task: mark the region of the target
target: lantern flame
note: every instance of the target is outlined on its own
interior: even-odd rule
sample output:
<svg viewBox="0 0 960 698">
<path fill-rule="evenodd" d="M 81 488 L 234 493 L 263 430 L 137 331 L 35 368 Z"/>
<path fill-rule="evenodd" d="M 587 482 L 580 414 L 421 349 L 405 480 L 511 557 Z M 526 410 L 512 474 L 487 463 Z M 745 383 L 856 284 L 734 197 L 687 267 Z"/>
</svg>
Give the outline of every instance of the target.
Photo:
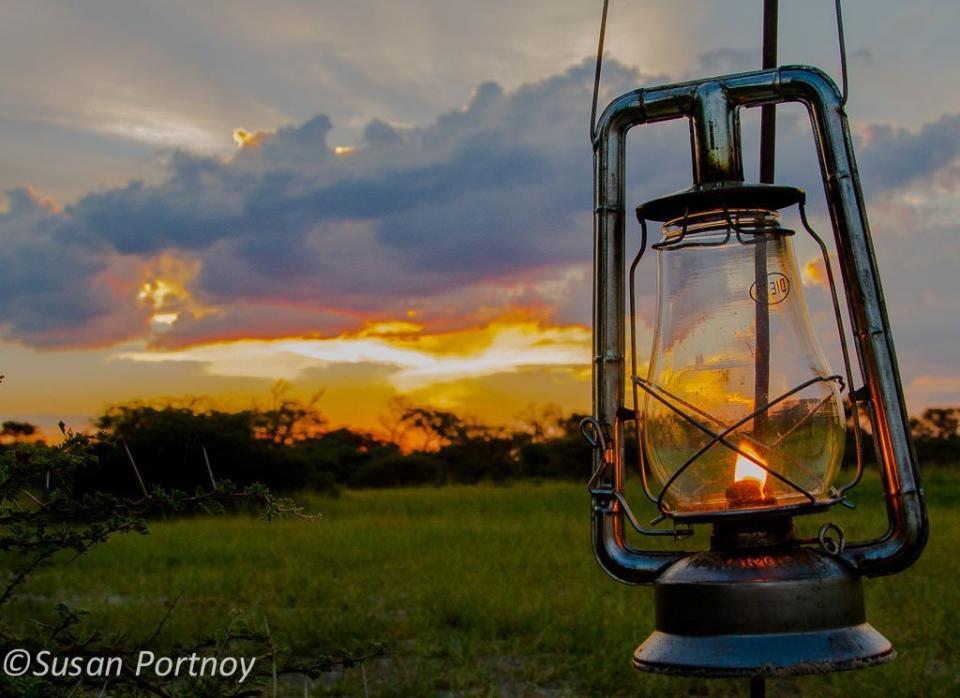
<svg viewBox="0 0 960 698">
<path fill-rule="evenodd" d="M 751 457 L 749 458 L 745 457 L 743 453 L 738 453 L 734 473 L 734 481 L 739 482 L 747 480 L 753 480 L 758 483 L 762 491 L 768 476 L 768 472 L 757 463 L 766 464 L 753 449 L 746 443 L 739 444 L 739 449 Z"/>
</svg>

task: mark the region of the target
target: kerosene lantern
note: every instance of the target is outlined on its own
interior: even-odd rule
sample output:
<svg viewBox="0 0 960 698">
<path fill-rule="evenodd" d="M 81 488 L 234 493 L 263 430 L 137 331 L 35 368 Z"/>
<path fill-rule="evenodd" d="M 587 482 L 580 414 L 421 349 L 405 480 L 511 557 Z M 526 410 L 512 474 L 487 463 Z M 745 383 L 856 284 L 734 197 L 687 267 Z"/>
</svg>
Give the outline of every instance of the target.
<svg viewBox="0 0 960 698">
<path fill-rule="evenodd" d="M 899 375 L 846 118 L 838 89 L 824 73 L 811 67 L 784 67 L 633 91 L 614 99 L 598 119 L 594 141 L 595 163 L 594 415 L 582 427 L 595 449 L 592 495 L 593 546 L 601 568 L 620 582 L 655 586 L 655 631 L 635 650 L 633 665 L 647 671 L 715 677 L 807 674 L 866 666 L 893 658 L 892 644 L 866 621 L 861 578 L 898 573 L 917 559 L 926 543 L 927 522 Z M 828 247 L 808 224 L 802 191 L 791 186 L 744 183 L 738 109 L 798 101 L 808 110 L 816 142 L 855 350 L 848 352 Z M 624 195 L 625 138 L 630 128 L 683 117 L 689 119 L 694 183 L 691 189 L 643 203 L 637 209 L 641 242 L 628 248 Z M 818 536 L 799 539 L 793 518 L 841 506 L 864 468 L 857 430 L 857 469 L 850 482 L 837 484 L 846 433 L 845 396 L 852 406 L 854 423 L 869 419 L 886 497 L 889 529 L 875 541 L 847 542 L 836 524 L 824 524 Z M 830 370 L 811 323 L 793 250 L 796 235 L 811 235 L 825 257 L 844 362 L 840 373 Z M 648 246 L 657 256 L 658 298 L 652 353 L 641 376 L 636 348 L 635 281 Z M 628 528 L 643 534 L 682 537 L 698 524 L 712 524 L 709 550 L 686 552 L 641 549 L 628 542 Z M 624 491 L 626 468 L 639 468 L 645 494 L 660 512 L 651 524 L 641 524 L 631 510 Z M 781 226 L 781 210 L 798 206 L 803 229 L 796 233 Z M 637 463 L 626 462 L 625 435 L 638 434 Z M 646 245 L 649 224 L 661 224 L 659 239 Z"/>
</svg>

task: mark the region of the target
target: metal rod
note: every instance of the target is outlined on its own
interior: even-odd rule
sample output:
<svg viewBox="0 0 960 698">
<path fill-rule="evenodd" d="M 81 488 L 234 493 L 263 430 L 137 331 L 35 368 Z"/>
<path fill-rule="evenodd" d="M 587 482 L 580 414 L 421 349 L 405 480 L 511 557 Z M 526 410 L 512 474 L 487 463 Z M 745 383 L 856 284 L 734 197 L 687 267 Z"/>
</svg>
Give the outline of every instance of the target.
<svg viewBox="0 0 960 698">
<path fill-rule="evenodd" d="M 839 495 L 843 496 L 860 482 L 864 469 L 863 446 L 860 420 L 859 401 L 857 397 L 857 389 L 854 382 L 846 339 L 846 335 L 830 258 L 826 245 L 820 236 L 814 231 L 807 218 L 805 208 L 805 202 L 800 202 L 799 207 L 799 213 L 802 225 L 807 232 L 815 241 L 820 249 L 826 272 L 837 326 L 842 358 L 844 363 L 848 395 L 850 401 L 853 420 L 853 430 L 855 443 L 856 469 L 854 476 L 847 484 L 838 489 Z"/>
<path fill-rule="evenodd" d="M 841 0 L 835 0 L 836 19 L 841 67 L 842 90 L 841 105 L 841 109 L 845 108 L 849 96 L 847 63 L 845 39 L 841 4 Z"/>
<path fill-rule="evenodd" d="M 761 183 L 772 184 L 775 180 L 775 147 L 776 125 L 776 104 L 766 104 L 761 107 L 760 173 L 759 178 Z M 778 0 L 763 0 L 763 11 L 762 66 L 764 70 L 776 68 L 778 59 Z"/>
<path fill-rule="evenodd" d="M 768 303 L 760 301 L 762 288 L 766 300 L 767 280 L 766 239 L 760 239 L 754 250 L 755 280 L 757 295 L 755 314 L 756 349 L 755 358 L 755 406 L 765 405 L 769 399 L 770 367 L 770 320 Z M 767 103 L 761 107 L 760 176 L 760 183 L 773 184 L 775 177 L 776 105 Z M 765 70 L 777 67 L 778 0 L 763 0 L 763 13 L 762 66 Z M 763 440 L 768 415 L 765 409 L 757 414 L 753 424 L 755 437 Z"/>
<path fill-rule="evenodd" d="M 646 250 L 648 234 L 645 220 L 641 218 L 639 222 L 641 226 L 641 240 L 639 250 L 631 265 L 629 273 L 629 301 L 630 335 L 631 376 L 637 376 L 636 318 L 636 299 L 635 276 L 636 269 Z M 641 412 L 639 403 L 637 386 L 634 382 L 632 388 L 634 419 L 634 430 L 638 462 L 644 494 L 650 502 L 656 503 L 657 499 L 650 490 L 641 431 Z"/>
<path fill-rule="evenodd" d="M 149 500 L 150 496 L 131 451 L 125 439 L 120 439 L 139 486 L 145 498 Z"/>
<path fill-rule="evenodd" d="M 203 455 L 207 471 L 210 481 L 212 487 L 215 491 L 217 488 L 217 484 L 213 474 L 211 465 L 207 450 L 204 445 L 201 445 Z"/>
<path fill-rule="evenodd" d="M 595 68 L 595 77 L 592 97 L 592 101 L 590 121 L 590 135 L 591 143 L 596 139 L 596 116 L 602 66 L 605 37 L 605 32 L 608 10 L 608 0 L 604 0 L 602 14 L 598 43 L 597 56 Z"/>
<path fill-rule="evenodd" d="M 738 111 L 731 102 L 722 83 L 715 81 L 706 81 L 697 86 L 697 94 L 690 117 L 693 175 L 695 186 L 711 186 L 721 182 L 743 182 L 742 149 L 740 145 L 740 125 Z"/>
</svg>

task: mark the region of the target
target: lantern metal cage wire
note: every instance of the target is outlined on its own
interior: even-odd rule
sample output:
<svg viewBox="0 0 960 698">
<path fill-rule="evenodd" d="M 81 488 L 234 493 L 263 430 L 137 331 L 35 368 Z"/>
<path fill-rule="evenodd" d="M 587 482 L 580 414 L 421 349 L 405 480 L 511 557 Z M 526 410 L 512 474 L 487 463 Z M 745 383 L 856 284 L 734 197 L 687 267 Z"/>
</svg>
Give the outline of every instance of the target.
<svg viewBox="0 0 960 698">
<path fill-rule="evenodd" d="M 864 461 L 860 403 L 864 392 L 855 390 L 845 328 L 833 270 L 833 264 L 827 245 L 808 222 L 804 192 L 788 187 L 778 187 L 778 193 L 788 201 L 795 199 L 802 227 L 818 248 L 824 267 L 844 370 L 843 375 L 816 376 L 769 400 L 732 424 L 728 423 L 639 374 L 637 364 L 636 297 L 636 271 L 648 247 L 647 215 L 664 218 L 662 211 L 645 205 L 638 206 L 637 215 L 641 231 L 639 248 L 629 268 L 628 310 L 630 346 L 630 381 L 632 385 L 632 410 L 623 409 L 619 412 L 624 421 L 634 423 L 635 446 L 642 489 L 646 499 L 657 507 L 659 514 L 648 526 L 654 526 L 669 518 L 674 522 L 674 531 L 652 529 L 640 524 L 623 493 L 596 487 L 603 465 L 595 470 L 587 487 L 595 496 L 611 496 L 617 499 L 633 529 L 642 535 L 684 537 L 693 534 L 690 528 L 678 528 L 677 524 L 714 521 L 719 518 L 812 513 L 826 510 L 836 504 L 856 508 L 846 495 L 862 480 Z M 855 455 L 854 473 L 848 482 L 839 487 L 831 486 L 829 498 L 820 499 L 729 438 L 733 433 L 761 451 L 773 450 L 787 434 L 780 435 L 777 442 L 766 444 L 753 436 L 737 431 L 744 425 L 788 397 L 819 381 L 835 381 L 849 399 Z M 665 495 L 674 482 L 709 449 L 720 445 L 752 462 L 767 473 L 802 494 L 808 500 L 805 504 L 750 509 L 741 508 L 701 515 L 672 512 L 665 504 Z M 689 458 L 674 473 L 657 494 L 651 489 L 643 439 L 643 421 L 639 395 L 640 390 L 664 405 L 711 439 Z M 748 230 L 739 223 L 740 210 L 722 207 L 717 214 L 727 225 L 723 240 L 712 242 L 696 242 L 687 239 L 690 207 L 686 206 L 680 225 L 680 234 L 650 246 L 654 250 L 725 245 L 733 237 L 742 245 L 756 245 L 766 237 L 775 235 L 792 236 L 795 231 L 779 226 Z M 824 523 L 817 538 L 822 548 L 832 550 L 843 545 L 843 532 L 836 523 Z M 595 419 L 587 418 L 582 425 L 583 434 L 592 445 L 598 446 L 595 435 L 601 434 Z M 792 425 L 788 432 L 794 431 L 816 413 L 816 407 Z M 655 206 L 662 208 L 661 201 L 654 201 Z"/>
<path fill-rule="evenodd" d="M 641 240 L 639 249 L 629 269 L 629 297 L 631 378 L 633 402 L 632 418 L 635 424 L 636 450 L 643 491 L 649 501 L 656 505 L 661 517 L 670 517 L 676 521 L 714 520 L 723 516 L 749 516 L 770 513 L 781 515 L 788 512 L 807 513 L 824 510 L 838 503 L 853 507 L 845 495 L 861 481 L 864 461 L 858 393 L 853 389 L 854 383 L 842 314 L 828 249 L 825 243 L 808 223 L 803 193 L 796 190 L 799 214 L 804 229 L 818 246 L 826 272 L 844 368 L 844 375 L 816 376 L 786 391 L 762 404 L 733 424 L 729 424 L 650 380 L 640 376 L 637 369 L 636 312 L 636 270 L 646 250 L 648 233 L 644 207 L 638 207 L 637 215 L 641 226 Z M 851 404 L 855 451 L 855 472 L 849 482 L 839 487 L 831 487 L 831 497 L 819 500 L 812 494 L 727 437 L 736 433 L 754 447 L 764 451 L 772 450 L 791 432 L 799 428 L 816 413 L 816 406 L 773 443 L 768 444 L 755 437 L 737 432 L 740 428 L 781 401 L 818 381 L 835 381 L 846 392 Z M 713 513 L 703 517 L 675 513 L 666 508 L 664 499 L 670 486 L 708 449 L 720 445 L 752 462 L 767 473 L 805 496 L 808 502 L 804 504 L 759 509 L 738 509 Z M 710 438 L 706 445 L 689 457 L 675 472 L 657 495 L 651 491 L 642 441 L 643 430 L 639 396 L 640 390 L 666 406 Z M 767 236 L 779 235 L 792 236 L 794 231 L 781 227 L 746 230 L 739 223 L 738 212 L 723 208 L 720 213 L 727 226 L 725 238 L 718 242 L 693 242 L 686 240 L 690 208 L 685 208 L 680 235 L 672 239 L 653 244 L 651 248 L 677 250 L 685 247 L 724 245 L 734 236 L 741 245 L 757 245 Z M 826 528 L 836 524 L 824 524 Z"/>
</svg>

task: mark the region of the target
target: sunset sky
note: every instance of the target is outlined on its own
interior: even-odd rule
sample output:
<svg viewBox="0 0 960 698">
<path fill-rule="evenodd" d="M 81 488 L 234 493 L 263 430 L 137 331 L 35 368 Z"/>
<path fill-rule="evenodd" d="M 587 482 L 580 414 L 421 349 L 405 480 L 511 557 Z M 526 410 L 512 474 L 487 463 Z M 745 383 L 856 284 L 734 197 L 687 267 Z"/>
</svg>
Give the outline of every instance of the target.
<svg viewBox="0 0 960 698">
<path fill-rule="evenodd" d="M 506 423 L 532 403 L 589 409 L 592 159 L 587 133 L 600 0 L 450 0 L 318 2 L 49 2 L 6 2 L 0 37 L 0 269 L 0 417 L 52 425 L 62 418 L 79 427 L 110 403 L 196 394 L 239 407 L 268 399 L 271 383 L 283 377 L 303 395 L 325 388 L 320 406 L 333 423 L 372 428 L 392 395 Z M 848 107 L 909 407 L 960 403 L 960 273 L 960 80 L 957 3 L 846 0 L 851 97 Z M 760 0 L 625 2 L 612 1 L 601 104 L 636 86 L 753 69 L 759 64 Z M 632 135 L 629 198 L 637 203 L 690 185 L 687 125 L 678 122 Z M 781 4 L 780 63 L 808 63 L 839 74 L 832 1 Z M 778 180 L 808 189 L 815 226 L 828 228 L 806 114 L 790 106 L 779 112 Z M 809 300 L 830 357 L 836 356 L 828 309 L 812 248 L 800 245 Z M 756 113 L 743 115 L 748 173 L 756 173 Z M 640 283 L 641 308 L 652 309 L 655 273 L 650 265 Z M 640 347 L 649 347 L 650 324 L 641 326 Z"/>
</svg>

